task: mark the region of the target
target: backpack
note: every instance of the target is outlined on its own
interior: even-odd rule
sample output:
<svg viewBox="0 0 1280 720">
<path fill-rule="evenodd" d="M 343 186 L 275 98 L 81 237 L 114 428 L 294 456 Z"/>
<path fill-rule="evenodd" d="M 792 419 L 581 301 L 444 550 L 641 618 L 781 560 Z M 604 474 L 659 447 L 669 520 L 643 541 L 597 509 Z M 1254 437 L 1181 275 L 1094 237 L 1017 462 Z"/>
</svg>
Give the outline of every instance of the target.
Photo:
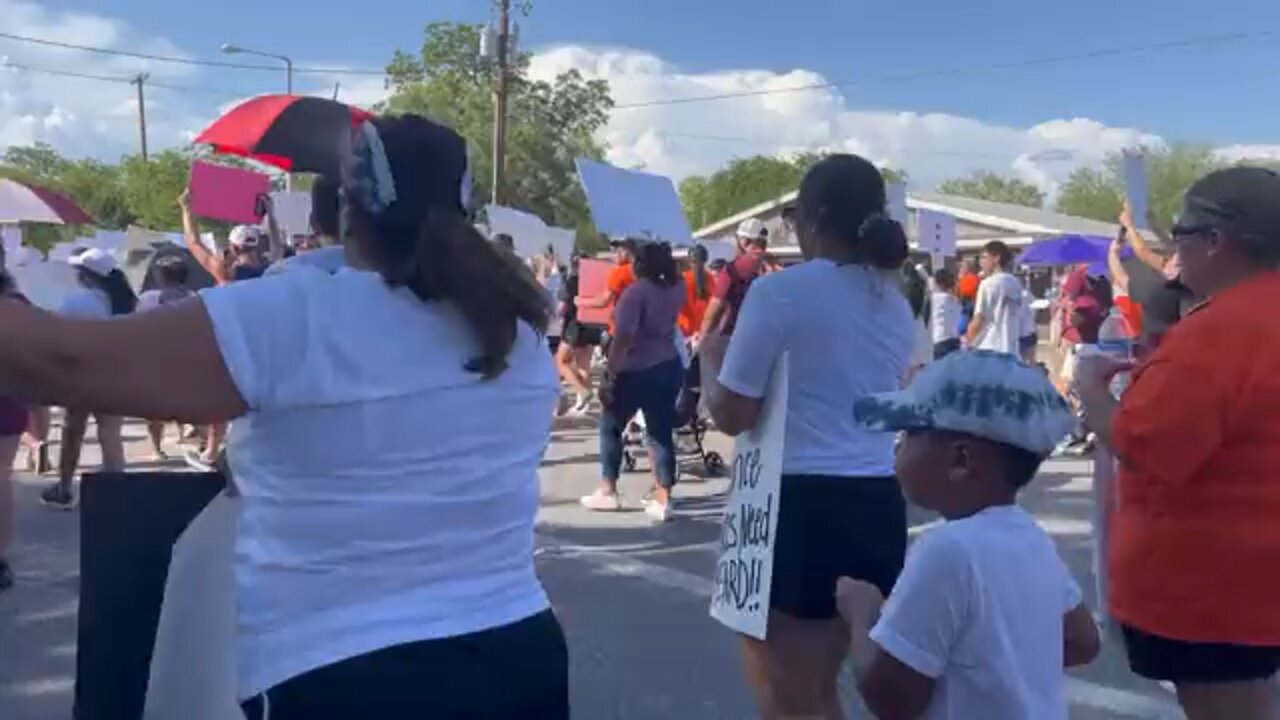
<svg viewBox="0 0 1280 720">
<path fill-rule="evenodd" d="M 743 273 L 739 270 L 737 261 L 727 264 L 724 271 L 729 282 L 729 286 L 724 299 L 725 305 L 721 322 L 722 333 L 727 336 L 731 334 L 736 325 L 737 317 L 747 293 L 752 283 L 763 274 L 764 258 L 762 254 L 756 257 L 749 273 Z"/>
</svg>

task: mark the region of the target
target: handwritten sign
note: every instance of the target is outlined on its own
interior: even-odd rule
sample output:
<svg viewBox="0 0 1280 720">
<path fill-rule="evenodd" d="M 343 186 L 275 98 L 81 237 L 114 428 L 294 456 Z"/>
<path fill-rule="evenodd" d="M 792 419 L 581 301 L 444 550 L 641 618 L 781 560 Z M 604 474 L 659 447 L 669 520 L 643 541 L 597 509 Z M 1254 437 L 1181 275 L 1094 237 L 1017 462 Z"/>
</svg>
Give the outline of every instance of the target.
<svg viewBox="0 0 1280 720">
<path fill-rule="evenodd" d="M 785 353 L 775 366 L 758 425 L 751 431 L 737 437 L 732 468 L 730 495 L 722 525 L 720 554 L 716 566 L 710 613 L 713 618 L 737 632 L 762 640 L 766 639 L 773 568 L 773 556 L 780 504 L 780 490 L 786 422 L 788 387 L 788 358 Z"/>
</svg>

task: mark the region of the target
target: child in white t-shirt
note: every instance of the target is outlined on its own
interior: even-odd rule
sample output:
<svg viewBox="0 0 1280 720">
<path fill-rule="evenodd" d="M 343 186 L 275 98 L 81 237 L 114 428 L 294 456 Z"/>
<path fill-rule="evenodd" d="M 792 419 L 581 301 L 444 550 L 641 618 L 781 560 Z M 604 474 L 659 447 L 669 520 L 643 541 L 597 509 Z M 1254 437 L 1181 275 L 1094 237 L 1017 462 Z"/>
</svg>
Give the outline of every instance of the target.
<svg viewBox="0 0 1280 720">
<path fill-rule="evenodd" d="M 930 324 L 933 358 L 937 360 L 961 348 L 960 329 L 962 310 L 959 299 L 955 292 L 955 276 L 949 269 L 941 268 L 934 273 L 932 280 L 933 291 L 930 302 L 931 315 Z"/>
<path fill-rule="evenodd" d="M 1017 492 L 1033 479 L 1041 463 L 1073 425 L 1070 410 L 1043 372 L 1009 354 L 978 350 L 953 354 L 926 367 L 907 390 L 858 400 L 854 410 L 859 421 L 869 427 L 907 433 L 897 459 L 897 474 L 909 500 L 940 513 L 948 522 L 924 534 L 911 548 L 902 574 L 887 600 L 869 583 L 841 578 L 836 603 L 852 629 L 850 655 L 861 694 L 874 716 L 966 720 L 1067 720 L 1063 668 L 1091 662 L 1099 652 L 1099 634 L 1077 586 L 1046 533 L 1016 503 Z"/>
</svg>

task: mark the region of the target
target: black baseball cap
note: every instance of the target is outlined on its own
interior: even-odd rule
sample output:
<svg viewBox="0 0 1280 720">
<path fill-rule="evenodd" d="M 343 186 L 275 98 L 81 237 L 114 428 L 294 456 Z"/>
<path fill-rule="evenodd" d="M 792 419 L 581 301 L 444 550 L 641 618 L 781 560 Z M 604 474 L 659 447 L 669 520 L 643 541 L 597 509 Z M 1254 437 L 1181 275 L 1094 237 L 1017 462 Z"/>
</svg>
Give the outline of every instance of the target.
<svg viewBox="0 0 1280 720">
<path fill-rule="evenodd" d="M 1185 195 L 1183 210 L 1173 228 L 1174 234 L 1191 234 L 1224 224 L 1243 234 L 1268 239 L 1280 244 L 1280 174 L 1266 168 L 1241 166 L 1215 171 L 1195 182 Z"/>
</svg>

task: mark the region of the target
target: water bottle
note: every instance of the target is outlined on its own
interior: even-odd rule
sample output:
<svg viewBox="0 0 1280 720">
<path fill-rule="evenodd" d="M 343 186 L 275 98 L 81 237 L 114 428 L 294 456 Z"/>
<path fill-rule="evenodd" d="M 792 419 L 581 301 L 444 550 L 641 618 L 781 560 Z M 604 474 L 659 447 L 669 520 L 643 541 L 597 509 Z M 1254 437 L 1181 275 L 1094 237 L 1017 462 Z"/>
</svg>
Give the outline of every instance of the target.
<svg viewBox="0 0 1280 720">
<path fill-rule="evenodd" d="M 1132 362 L 1134 358 L 1135 333 L 1127 319 L 1117 307 L 1113 306 L 1109 311 L 1099 330 L 1097 347 L 1099 352 L 1115 360 L 1126 362 Z M 1129 376 L 1127 372 L 1118 373 L 1111 381 L 1111 391 L 1118 399 L 1128 386 Z"/>
</svg>

